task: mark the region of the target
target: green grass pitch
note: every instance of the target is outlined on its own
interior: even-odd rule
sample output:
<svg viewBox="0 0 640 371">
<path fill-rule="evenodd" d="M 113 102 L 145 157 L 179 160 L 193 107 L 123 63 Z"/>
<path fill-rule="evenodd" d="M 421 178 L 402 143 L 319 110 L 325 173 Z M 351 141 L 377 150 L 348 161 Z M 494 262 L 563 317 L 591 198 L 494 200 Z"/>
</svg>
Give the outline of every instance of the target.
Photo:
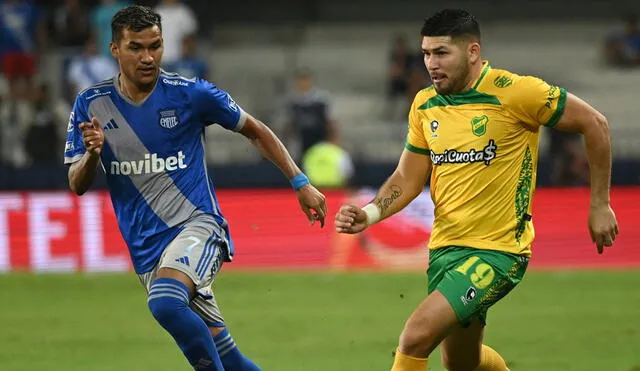
<svg viewBox="0 0 640 371">
<path fill-rule="evenodd" d="M 266 371 L 389 371 L 392 360 L 391 355 L 405 319 L 424 296 L 426 288 L 425 275 L 380 273 L 253 273 L 223 271 L 216 282 L 216 293 L 233 336 L 243 352 L 252 358 Z M 144 292 L 135 275 L 46 275 L 10 274 L 0 276 L 0 371 L 104 371 L 189 370 L 188 365 L 173 342 L 153 320 L 147 310 Z M 640 271 L 543 272 L 531 271 L 514 291 L 490 311 L 485 341 L 502 353 L 513 371 L 640 371 Z M 442 370 L 438 353 L 431 357 L 431 370 Z"/>
</svg>

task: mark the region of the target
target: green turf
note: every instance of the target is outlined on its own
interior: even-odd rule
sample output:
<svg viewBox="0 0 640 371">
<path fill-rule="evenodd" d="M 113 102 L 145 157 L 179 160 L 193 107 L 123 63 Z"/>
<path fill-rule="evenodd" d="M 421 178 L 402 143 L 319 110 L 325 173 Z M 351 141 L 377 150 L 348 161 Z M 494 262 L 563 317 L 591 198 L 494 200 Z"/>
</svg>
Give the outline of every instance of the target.
<svg viewBox="0 0 640 371">
<path fill-rule="evenodd" d="M 379 274 L 369 273 L 347 274 L 288 274 L 223 272 L 218 281 L 216 291 L 232 333 L 243 351 L 257 361 L 265 371 L 330 371 L 389 370 L 392 352 L 405 319 L 424 295 L 424 277 L 419 274 Z M 0 275 L 0 371 L 60 370 L 69 371 L 189 370 L 189 368 L 171 339 L 156 325 L 147 311 L 145 297 L 136 277 L 132 275 L 39 275 Z M 490 311 L 486 342 L 503 353 L 513 371 L 571 370 L 640 371 L 640 306 L 639 271 L 622 272 L 530 272 L 518 288 Z M 442 370 L 438 356 L 434 354 L 431 369 Z"/>
</svg>

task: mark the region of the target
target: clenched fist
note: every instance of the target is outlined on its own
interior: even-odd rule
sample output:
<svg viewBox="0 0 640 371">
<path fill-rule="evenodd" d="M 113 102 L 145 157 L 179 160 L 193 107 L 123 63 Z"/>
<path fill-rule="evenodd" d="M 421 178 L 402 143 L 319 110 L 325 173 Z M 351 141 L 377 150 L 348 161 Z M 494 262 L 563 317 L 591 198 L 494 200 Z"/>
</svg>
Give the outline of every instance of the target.
<svg viewBox="0 0 640 371">
<path fill-rule="evenodd" d="M 104 132 L 97 118 L 93 117 L 90 122 L 84 122 L 79 125 L 79 129 L 81 130 L 83 143 L 86 149 L 89 153 L 94 154 L 100 155 L 102 149 L 104 144 Z"/>
<path fill-rule="evenodd" d="M 334 224 L 337 232 L 340 233 L 353 234 L 362 232 L 368 227 L 367 216 L 365 212 L 362 208 L 352 205 L 343 205 L 335 216 Z"/>
</svg>

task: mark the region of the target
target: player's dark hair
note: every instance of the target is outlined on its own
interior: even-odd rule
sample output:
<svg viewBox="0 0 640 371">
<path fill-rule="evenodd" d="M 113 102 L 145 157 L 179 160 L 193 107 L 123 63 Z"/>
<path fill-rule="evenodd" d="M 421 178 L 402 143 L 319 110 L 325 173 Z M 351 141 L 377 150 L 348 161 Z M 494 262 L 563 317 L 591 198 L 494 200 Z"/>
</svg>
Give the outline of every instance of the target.
<svg viewBox="0 0 640 371">
<path fill-rule="evenodd" d="M 156 24 L 162 30 L 161 21 L 161 16 L 148 7 L 137 5 L 132 5 L 120 9 L 113 17 L 111 22 L 112 36 L 112 41 L 116 42 L 120 40 L 122 36 L 123 30 L 128 29 L 135 32 L 139 32 Z"/>
<path fill-rule="evenodd" d="M 474 16 L 465 10 L 457 9 L 445 9 L 426 19 L 421 30 L 421 35 L 426 37 L 439 36 L 450 36 L 454 39 L 464 38 L 480 41 L 481 34 L 479 25 Z"/>
</svg>

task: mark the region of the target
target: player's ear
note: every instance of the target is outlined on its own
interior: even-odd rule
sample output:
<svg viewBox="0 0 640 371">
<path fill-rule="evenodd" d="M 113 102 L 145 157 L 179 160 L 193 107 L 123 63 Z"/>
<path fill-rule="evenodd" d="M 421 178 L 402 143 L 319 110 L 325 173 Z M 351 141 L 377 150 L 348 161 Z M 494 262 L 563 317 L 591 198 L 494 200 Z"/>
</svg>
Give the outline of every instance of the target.
<svg viewBox="0 0 640 371">
<path fill-rule="evenodd" d="M 480 44 L 477 42 L 470 42 L 468 45 L 467 51 L 469 60 L 472 64 L 474 64 L 480 60 L 481 60 L 480 48 Z"/>
<path fill-rule="evenodd" d="M 119 58 L 119 51 L 117 46 L 115 42 L 110 42 L 109 48 L 110 46 L 110 51 L 113 57 L 117 59 Z"/>
</svg>

